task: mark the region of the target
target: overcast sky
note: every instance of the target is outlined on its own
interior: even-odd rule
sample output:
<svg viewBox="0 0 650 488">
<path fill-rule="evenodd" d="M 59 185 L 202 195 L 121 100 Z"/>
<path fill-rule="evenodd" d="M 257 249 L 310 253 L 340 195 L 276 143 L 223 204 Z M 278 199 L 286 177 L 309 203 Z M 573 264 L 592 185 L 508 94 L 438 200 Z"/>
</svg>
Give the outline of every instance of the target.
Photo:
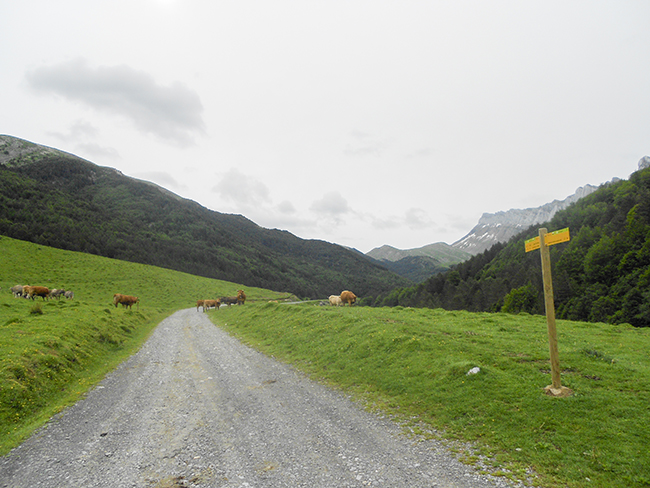
<svg viewBox="0 0 650 488">
<path fill-rule="evenodd" d="M 483 213 L 533 207 L 565 198 L 586 184 L 599 185 L 615 177 L 628 178 L 644 155 L 650 155 L 650 1 L 575 1 L 295 0 L 252 1 L 164 0 L 92 1 L 82 0 L 23 0 L 0 2 L 0 132 L 70 152 L 91 161 L 155 183 L 218 212 L 242 214 L 263 227 L 284 229 L 302 238 L 324 240 L 367 251 L 385 244 L 404 249 L 459 240 L 472 229 Z"/>
</svg>

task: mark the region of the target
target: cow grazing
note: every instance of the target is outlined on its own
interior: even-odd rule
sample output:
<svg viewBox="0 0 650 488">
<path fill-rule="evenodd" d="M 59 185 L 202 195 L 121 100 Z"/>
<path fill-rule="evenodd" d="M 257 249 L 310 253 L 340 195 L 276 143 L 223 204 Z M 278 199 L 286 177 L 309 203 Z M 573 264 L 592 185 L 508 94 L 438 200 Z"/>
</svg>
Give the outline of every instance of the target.
<svg viewBox="0 0 650 488">
<path fill-rule="evenodd" d="M 351 306 L 355 303 L 357 298 L 355 294 L 353 292 L 349 291 L 345 290 L 347 291 L 343 291 L 340 295 L 340 299 L 345 306 L 346 303 L 350 305 Z"/>
<path fill-rule="evenodd" d="M 51 297 L 56 298 L 60 301 L 60 297 L 66 293 L 65 290 L 61 289 L 53 289 L 50 293 Z"/>
<path fill-rule="evenodd" d="M 23 289 L 24 289 L 23 285 L 15 285 L 9 290 L 13 293 L 14 297 L 22 297 L 23 295 Z"/>
<path fill-rule="evenodd" d="M 139 299 L 138 297 L 120 294 L 114 294 L 114 304 L 117 309 L 118 304 L 120 304 L 125 308 L 131 308 L 133 304 L 138 304 L 139 308 Z"/>
<path fill-rule="evenodd" d="M 229 306 L 233 304 L 242 305 L 245 303 L 246 297 L 245 292 L 242 290 L 238 290 L 237 295 L 238 296 L 228 297 L 221 297 L 220 300 L 221 304 Z"/>
<path fill-rule="evenodd" d="M 203 309 L 203 311 L 205 311 L 204 300 L 197 300 L 196 307 L 198 313 L 199 308 L 202 307 Z"/>
<path fill-rule="evenodd" d="M 74 297 L 74 292 L 72 291 L 65 291 L 64 296 L 67 299 L 73 299 Z"/>
<path fill-rule="evenodd" d="M 203 312 L 204 310 L 204 313 L 207 309 L 214 308 L 218 310 L 221 304 L 221 301 L 217 299 L 218 300 L 204 300 Z"/>
<path fill-rule="evenodd" d="M 335 295 L 331 295 L 330 297 L 329 295 L 329 301 L 330 305 L 335 306 L 339 306 L 343 305 L 343 303 L 340 296 Z"/>
<path fill-rule="evenodd" d="M 233 304 L 237 304 L 239 302 L 238 301 L 237 297 L 221 297 L 220 300 L 221 304 L 227 305 L 229 306 Z"/>
<path fill-rule="evenodd" d="M 41 286 L 24 286 L 23 289 L 23 295 L 33 300 L 39 295 L 43 300 L 50 298 L 50 292 L 49 288 Z"/>
</svg>

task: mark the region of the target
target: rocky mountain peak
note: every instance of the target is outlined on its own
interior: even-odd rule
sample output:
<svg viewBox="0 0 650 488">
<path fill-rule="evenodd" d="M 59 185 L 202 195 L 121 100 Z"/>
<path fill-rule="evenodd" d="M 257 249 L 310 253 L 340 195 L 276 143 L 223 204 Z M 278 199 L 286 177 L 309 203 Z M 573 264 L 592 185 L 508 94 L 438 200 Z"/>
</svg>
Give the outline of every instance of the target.
<svg viewBox="0 0 650 488">
<path fill-rule="evenodd" d="M 495 213 L 484 213 L 477 224 L 468 234 L 458 241 L 451 246 L 475 255 L 480 253 L 500 242 L 506 242 L 512 237 L 531 226 L 549 221 L 557 212 L 566 208 L 573 203 L 598 189 L 598 186 L 586 185 L 577 189 L 574 194 L 561 201 L 557 200 L 535 208 L 519 209 L 512 209 Z"/>
</svg>

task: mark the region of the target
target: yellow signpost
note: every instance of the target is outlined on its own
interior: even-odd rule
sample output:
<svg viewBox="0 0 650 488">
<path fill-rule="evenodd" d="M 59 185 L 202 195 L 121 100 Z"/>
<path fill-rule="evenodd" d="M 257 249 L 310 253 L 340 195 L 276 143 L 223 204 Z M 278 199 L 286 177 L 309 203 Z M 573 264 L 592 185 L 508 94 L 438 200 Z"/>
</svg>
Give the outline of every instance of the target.
<svg viewBox="0 0 650 488">
<path fill-rule="evenodd" d="M 570 240 L 569 228 L 562 229 L 548 234 L 546 228 L 540 228 L 538 237 L 530 239 L 525 242 L 525 247 L 526 253 L 540 248 L 544 287 L 545 307 L 546 311 L 552 379 L 552 384 L 546 387 L 545 390 L 548 395 L 562 397 L 568 396 L 574 393 L 570 389 L 561 385 L 561 381 L 555 315 L 549 246 Z"/>
</svg>

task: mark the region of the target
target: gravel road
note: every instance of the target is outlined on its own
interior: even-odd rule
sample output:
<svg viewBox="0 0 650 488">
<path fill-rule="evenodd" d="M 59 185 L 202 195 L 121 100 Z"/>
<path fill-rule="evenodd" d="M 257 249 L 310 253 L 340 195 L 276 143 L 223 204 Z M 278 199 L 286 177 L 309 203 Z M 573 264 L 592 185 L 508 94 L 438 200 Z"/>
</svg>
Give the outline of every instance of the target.
<svg viewBox="0 0 650 488">
<path fill-rule="evenodd" d="M 190 309 L 178 312 L 161 322 L 143 348 L 109 375 L 82 400 L 53 419 L 18 448 L 0 459 L 0 487 L 32 487 L 162 487 L 335 487 L 515 487 L 504 479 L 477 474 L 473 468 L 457 461 L 442 445 L 434 441 L 415 441 L 403 435 L 400 425 L 365 411 L 346 397 L 306 378 L 297 371 L 247 347 L 212 324 L 203 313 Z"/>
</svg>

